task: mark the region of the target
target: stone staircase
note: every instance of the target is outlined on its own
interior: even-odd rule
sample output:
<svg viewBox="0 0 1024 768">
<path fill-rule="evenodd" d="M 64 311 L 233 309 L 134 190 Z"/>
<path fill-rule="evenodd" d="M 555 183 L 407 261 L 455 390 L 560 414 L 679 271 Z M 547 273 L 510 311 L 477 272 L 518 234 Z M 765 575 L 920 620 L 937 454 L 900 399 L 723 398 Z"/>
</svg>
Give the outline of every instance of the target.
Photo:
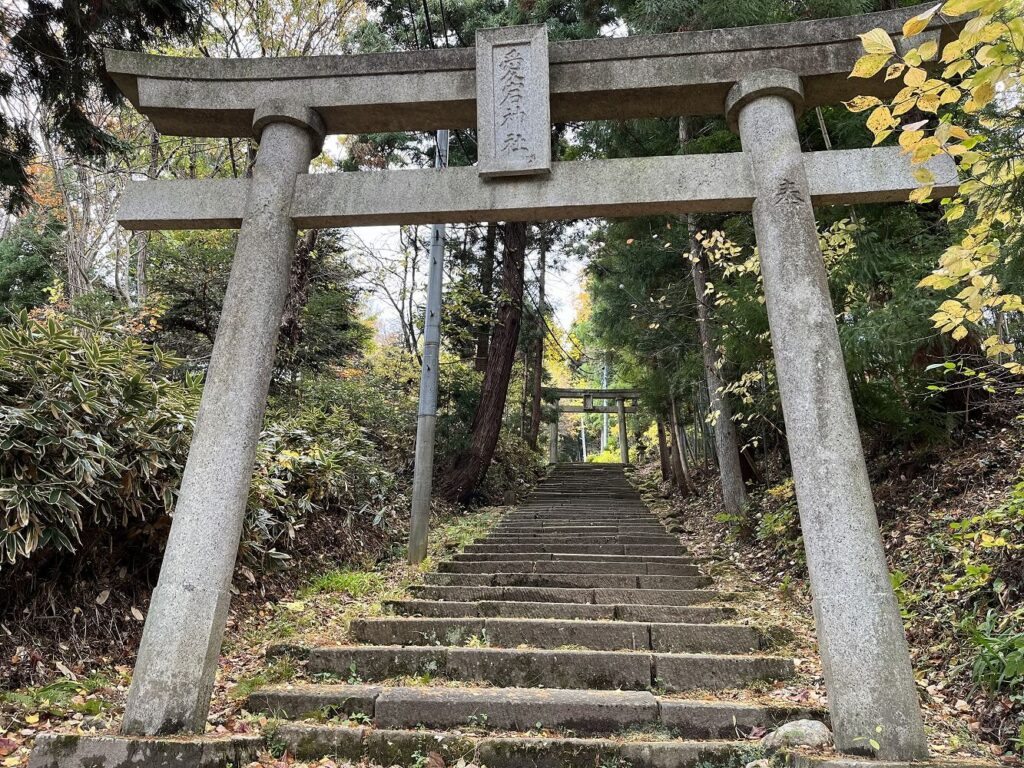
<svg viewBox="0 0 1024 768">
<path fill-rule="evenodd" d="M 745 735 L 793 719 L 822 716 L 820 712 L 715 699 L 715 692 L 793 676 L 793 661 L 766 654 L 760 631 L 739 622 L 733 594 L 715 591 L 697 563 L 646 507 L 618 465 L 557 465 L 524 505 L 506 515 L 488 535 L 445 562 L 412 589 L 415 599 L 389 603 L 390 616 L 355 621 L 350 629 L 355 645 L 306 649 L 308 675 L 325 683 L 278 686 L 254 692 L 248 707 L 285 721 L 272 730 L 272 742 L 300 759 L 366 760 L 387 766 L 455 765 L 460 759 L 494 768 L 533 766 L 629 766 L 647 768 L 733 762 L 750 750 Z"/>
</svg>

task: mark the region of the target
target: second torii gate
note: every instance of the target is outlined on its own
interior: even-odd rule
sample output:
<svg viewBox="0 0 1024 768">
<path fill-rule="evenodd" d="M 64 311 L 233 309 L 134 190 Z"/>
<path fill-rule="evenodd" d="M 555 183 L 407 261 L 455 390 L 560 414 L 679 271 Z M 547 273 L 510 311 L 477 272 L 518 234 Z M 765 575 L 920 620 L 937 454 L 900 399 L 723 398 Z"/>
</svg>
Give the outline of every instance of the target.
<svg viewBox="0 0 1024 768">
<path fill-rule="evenodd" d="M 752 210 L 812 592 L 816 627 L 837 748 L 893 760 L 924 759 L 928 749 L 900 613 L 890 583 L 815 224 L 813 205 L 903 201 L 918 184 L 899 147 L 803 153 L 796 128 L 800 111 L 861 95 L 891 97 L 901 81 L 847 79 L 862 50 L 858 34 L 879 26 L 902 44 L 901 25 L 925 6 L 861 16 L 749 28 L 547 44 L 544 26 L 478 31 L 476 48 L 349 56 L 251 60 L 186 59 L 108 51 L 107 73 L 163 134 L 209 137 L 255 137 L 260 145 L 251 179 L 133 182 L 125 192 L 118 220 L 132 230 L 241 228 L 223 309 L 157 588 L 150 606 L 122 725 L 128 736 L 204 732 L 230 600 L 230 589 L 298 227 L 558 219 Z M 550 160 L 550 123 L 689 115 L 723 115 L 741 138 L 743 152 L 557 163 Z M 473 128 L 479 133 L 479 168 L 309 174 L 326 134 Z M 948 157 L 930 161 L 937 198 L 955 191 L 956 171 Z M 923 34 L 941 43 L 945 25 L 937 16 Z M 95 765 L 79 753 L 61 755 L 61 766 Z"/>
<path fill-rule="evenodd" d="M 628 464 L 628 439 L 625 415 L 637 412 L 636 402 L 640 397 L 640 391 L 631 389 L 544 388 L 543 393 L 544 399 L 555 404 L 555 413 L 549 424 L 549 464 L 557 463 L 558 445 L 558 421 L 560 413 L 614 413 L 618 415 L 619 446 L 621 463 Z M 560 401 L 564 399 L 582 400 L 582 405 L 569 405 L 562 407 Z M 595 400 L 605 400 L 605 405 L 594 405 Z M 634 405 L 626 406 L 626 400 L 634 401 Z M 606 403 L 611 399 L 616 404 L 611 406 Z"/>
</svg>

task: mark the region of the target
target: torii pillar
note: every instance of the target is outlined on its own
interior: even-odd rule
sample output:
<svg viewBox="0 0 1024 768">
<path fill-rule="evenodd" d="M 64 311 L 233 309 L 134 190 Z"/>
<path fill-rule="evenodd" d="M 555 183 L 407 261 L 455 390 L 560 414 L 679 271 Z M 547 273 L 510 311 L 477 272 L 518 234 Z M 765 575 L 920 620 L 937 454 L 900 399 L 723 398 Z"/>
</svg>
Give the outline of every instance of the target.
<svg viewBox="0 0 1024 768">
<path fill-rule="evenodd" d="M 628 447 L 628 441 L 624 398 L 618 398 L 616 401 L 618 420 L 618 431 L 619 437 L 620 459 L 622 464 L 629 464 Z"/>
<path fill-rule="evenodd" d="M 756 189 L 753 216 L 774 353 L 812 593 L 815 622 L 836 745 L 841 751 L 873 753 L 869 740 L 881 745 L 875 756 L 884 759 L 926 759 L 929 753 L 904 629 L 890 580 L 843 358 L 797 130 L 796 115 L 803 107 L 804 92 L 800 78 L 789 70 L 769 69 L 746 75 L 730 91 L 726 105 L 728 123 L 738 133 L 752 170 Z"/>
<path fill-rule="evenodd" d="M 549 424 L 549 438 L 548 443 L 549 453 L 548 464 L 553 464 L 557 463 L 558 457 L 558 415 L 557 410 L 553 419 Z"/>
<path fill-rule="evenodd" d="M 260 143 L 212 355 L 157 587 L 152 597 L 121 728 L 124 734 L 148 736 L 204 732 L 230 601 L 230 589 L 248 498 L 256 447 L 263 419 L 297 231 L 290 212 L 296 177 L 305 173 L 323 143 L 324 127 L 316 111 L 281 103 L 268 103 L 255 111 L 253 129 Z"/>
</svg>

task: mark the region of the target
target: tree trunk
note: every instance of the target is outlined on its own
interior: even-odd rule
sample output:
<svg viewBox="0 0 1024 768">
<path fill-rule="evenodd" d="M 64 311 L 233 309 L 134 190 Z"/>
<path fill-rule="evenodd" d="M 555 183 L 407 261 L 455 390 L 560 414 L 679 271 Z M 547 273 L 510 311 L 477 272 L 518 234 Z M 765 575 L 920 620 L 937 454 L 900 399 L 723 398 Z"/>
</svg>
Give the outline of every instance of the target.
<svg viewBox="0 0 1024 768">
<path fill-rule="evenodd" d="M 485 244 L 483 258 L 480 267 L 480 290 L 486 306 L 489 308 L 493 290 L 493 274 L 496 245 L 496 223 L 490 222 L 486 225 Z M 475 360 L 475 369 L 481 373 L 487 370 L 491 328 L 489 322 L 483 322 L 477 332 L 477 346 Z"/>
<path fill-rule="evenodd" d="M 453 464 L 439 490 L 442 496 L 453 501 L 466 501 L 484 476 L 491 462 L 501 429 L 509 382 L 517 348 L 521 324 L 527 225 L 519 221 L 503 225 L 504 252 L 502 270 L 502 288 L 496 323 L 491 337 L 481 393 L 472 424 L 469 447 Z"/>
<path fill-rule="evenodd" d="M 680 427 L 674 396 L 670 400 L 671 411 L 672 444 L 675 450 L 673 460 L 678 463 L 682 482 L 680 488 L 685 494 L 696 493 L 696 487 L 692 479 L 686 454 L 685 432 Z"/>
<path fill-rule="evenodd" d="M 545 322 L 544 316 L 545 294 L 546 252 L 547 245 L 542 230 L 539 245 L 538 272 L 538 304 L 537 308 L 538 320 L 536 351 L 533 372 L 533 382 L 530 427 L 527 441 L 531 448 L 538 451 L 538 443 L 541 420 L 541 408 L 544 360 Z"/>
<path fill-rule="evenodd" d="M 663 422 L 660 418 L 656 420 L 661 474 L 663 482 L 667 482 L 670 478 L 671 470 L 669 455 L 669 449 L 667 444 L 665 428 Z"/>
<path fill-rule="evenodd" d="M 721 363 L 710 325 L 711 309 L 706 293 L 707 279 L 707 258 L 696 238 L 696 220 L 692 214 L 686 217 L 693 260 L 691 273 L 697 302 L 697 324 L 708 391 L 710 411 L 717 413 L 714 435 L 722 488 L 723 505 L 727 514 L 739 515 L 747 504 L 747 496 L 741 470 L 738 443 L 730 406 L 724 393 L 720 372 Z M 688 139 L 688 127 L 686 118 L 681 118 L 679 125 L 679 142 L 683 146 Z"/>
<path fill-rule="evenodd" d="M 673 436 L 670 446 L 670 452 L 672 471 L 676 487 L 683 496 L 687 496 L 691 494 L 691 489 L 687 479 L 686 471 L 681 459 L 680 447 L 678 441 L 674 436 L 679 433 L 676 431 Z"/>
<path fill-rule="evenodd" d="M 297 243 L 289 277 L 289 288 L 281 323 L 281 336 L 290 349 L 294 349 L 302 339 L 301 314 L 308 301 L 309 296 L 311 261 L 316 245 L 318 235 L 317 230 L 307 230 L 303 237 Z"/>
<path fill-rule="evenodd" d="M 727 514 L 739 515 L 748 502 L 741 469 L 738 443 L 730 405 L 723 391 L 723 383 L 720 377 L 720 358 L 710 330 L 710 310 L 705 293 L 707 283 L 706 258 L 691 229 L 691 248 L 695 258 L 692 269 L 692 275 L 697 302 L 697 321 L 708 392 L 710 410 L 717 414 L 714 426 L 714 437 L 722 489 L 723 505 Z"/>
</svg>

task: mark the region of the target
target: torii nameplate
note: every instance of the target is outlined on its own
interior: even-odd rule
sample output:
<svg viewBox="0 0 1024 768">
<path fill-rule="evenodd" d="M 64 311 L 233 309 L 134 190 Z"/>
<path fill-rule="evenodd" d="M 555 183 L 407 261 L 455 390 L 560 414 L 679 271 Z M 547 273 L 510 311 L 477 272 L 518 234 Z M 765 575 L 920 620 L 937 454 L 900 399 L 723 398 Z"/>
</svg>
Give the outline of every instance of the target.
<svg viewBox="0 0 1024 768">
<path fill-rule="evenodd" d="M 476 34 L 476 71 L 479 174 L 486 177 L 541 174 L 549 173 L 551 165 L 550 130 L 550 94 L 547 26 L 541 24 L 480 30 Z"/>
</svg>

